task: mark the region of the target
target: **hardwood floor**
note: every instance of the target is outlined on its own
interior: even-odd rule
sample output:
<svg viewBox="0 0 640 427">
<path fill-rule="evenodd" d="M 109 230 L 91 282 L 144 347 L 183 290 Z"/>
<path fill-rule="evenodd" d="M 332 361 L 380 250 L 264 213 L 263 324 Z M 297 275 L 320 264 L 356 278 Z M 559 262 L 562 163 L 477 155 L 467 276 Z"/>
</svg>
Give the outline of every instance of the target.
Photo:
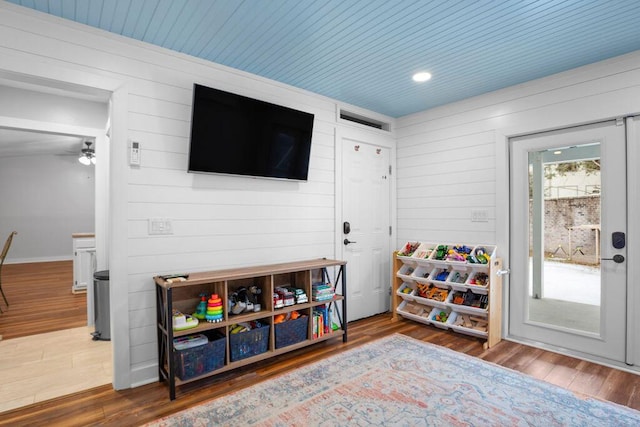
<svg viewBox="0 0 640 427">
<path fill-rule="evenodd" d="M 640 410 L 640 376 L 510 342 L 504 341 L 485 352 L 479 339 L 427 326 L 403 319 L 392 323 L 390 314 L 383 314 L 349 324 L 349 342 L 345 344 L 339 339 L 327 341 L 249 366 L 200 382 L 188 384 L 179 388 L 176 401 L 170 402 L 166 385 L 157 382 L 133 389 L 114 392 L 109 385 L 44 402 L 1 414 L 0 425 L 59 426 L 83 426 L 96 425 L 119 426 L 137 426 L 208 400 L 218 395 L 229 393 L 265 380 L 297 367 L 393 333 L 401 333 L 414 338 L 439 345 L 516 370 L 569 389 L 579 394 L 588 395 L 631 407 Z"/>
<path fill-rule="evenodd" d="M 2 300 L 0 303 L 3 311 L 0 315 L 0 333 L 4 340 L 8 339 L 79 327 L 87 326 L 86 301 L 86 294 L 72 294 L 71 289 L 73 278 L 72 261 L 58 261 L 54 262 L 13 264 L 5 264 L 2 268 L 2 286 L 10 305 L 7 309 Z"/>
</svg>

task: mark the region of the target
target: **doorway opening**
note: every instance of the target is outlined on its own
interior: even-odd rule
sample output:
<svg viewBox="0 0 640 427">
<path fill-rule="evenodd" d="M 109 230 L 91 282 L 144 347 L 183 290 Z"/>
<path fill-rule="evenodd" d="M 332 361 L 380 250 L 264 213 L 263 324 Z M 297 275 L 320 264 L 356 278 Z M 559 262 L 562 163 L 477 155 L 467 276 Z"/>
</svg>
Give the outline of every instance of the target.
<svg viewBox="0 0 640 427">
<path fill-rule="evenodd" d="M 87 341 L 101 347 L 100 352 L 103 383 L 111 383 L 113 378 L 111 346 L 109 342 L 93 343 L 87 315 L 86 293 L 73 292 L 73 255 L 72 234 L 79 232 L 99 232 L 107 226 L 97 223 L 96 218 L 107 218 L 107 213 L 97 212 L 102 207 L 104 191 L 99 184 L 106 181 L 102 175 L 108 173 L 107 162 L 100 163 L 108 154 L 105 126 L 108 118 L 108 101 L 110 94 L 93 91 L 91 95 L 60 91 L 30 83 L 1 79 L 0 90 L 4 99 L 11 99 L 12 103 L 0 103 L 0 171 L 2 175 L 0 193 L 5 201 L 13 200 L 0 209 L 0 239 L 7 230 L 17 230 L 3 273 L 3 287 L 7 290 L 10 306 L 0 318 L 4 336 L 0 345 L 20 352 L 21 357 L 10 357 L 12 374 L 3 375 L 5 386 L 11 381 L 11 396 L 3 400 L 2 411 L 82 390 L 96 386 L 86 378 L 98 378 L 89 367 L 95 360 L 91 353 L 96 347 L 87 347 L 87 351 L 81 351 L 77 343 Z M 88 140 L 99 151 L 96 164 L 84 165 L 78 160 Z M 57 316 L 59 321 L 47 320 L 47 311 L 37 307 L 51 307 L 50 313 L 59 306 L 64 306 L 65 316 Z M 33 313 L 34 317 L 20 327 L 13 323 Z M 32 393 L 26 388 L 30 381 L 40 388 Z M 65 376 L 61 374 L 68 367 L 76 369 L 76 373 Z M 37 374 L 37 381 L 25 379 L 27 373 Z M 66 360 L 69 350 L 76 352 Z M 86 380 L 81 384 L 74 377 Z"/>
</svg>

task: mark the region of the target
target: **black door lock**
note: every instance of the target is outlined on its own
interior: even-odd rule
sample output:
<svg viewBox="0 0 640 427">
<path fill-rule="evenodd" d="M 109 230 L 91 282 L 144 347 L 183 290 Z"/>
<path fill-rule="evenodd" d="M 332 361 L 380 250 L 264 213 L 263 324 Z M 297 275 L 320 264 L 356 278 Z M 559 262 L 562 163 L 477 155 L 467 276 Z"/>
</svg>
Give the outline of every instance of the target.
<svg viewBox="0 0 640 427">
<path fill-rule="evenodd" d="M 601 258 L 601 260 L 612 260 L 617 263 L 621 263 L 625 261 L 625 257 L 623 255 L 617 254 L 610 258 Z"/>
</svg>

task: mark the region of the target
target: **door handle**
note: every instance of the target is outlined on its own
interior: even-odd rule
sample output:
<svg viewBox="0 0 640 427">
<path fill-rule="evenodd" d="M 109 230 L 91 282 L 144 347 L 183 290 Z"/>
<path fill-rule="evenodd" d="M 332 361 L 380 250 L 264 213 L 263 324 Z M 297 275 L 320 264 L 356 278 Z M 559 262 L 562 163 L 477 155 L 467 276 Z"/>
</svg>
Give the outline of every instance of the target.
<svg viewBox="0 0 640 427">
<path fill-rule="evenodd" d="M 601 260 L 612 260 L 617 263 L 621 263 L 625 261 L 625 257 L 623 255 L 617 254 L 610 258 L 601 258 Z"/>
<path fill-rule="evenodd" d="M 346 237 L 343 242 L 345 246 L 346 245 L 353 243 L 357 243 L 358 242 L 348 240 Z"/>
</svg>

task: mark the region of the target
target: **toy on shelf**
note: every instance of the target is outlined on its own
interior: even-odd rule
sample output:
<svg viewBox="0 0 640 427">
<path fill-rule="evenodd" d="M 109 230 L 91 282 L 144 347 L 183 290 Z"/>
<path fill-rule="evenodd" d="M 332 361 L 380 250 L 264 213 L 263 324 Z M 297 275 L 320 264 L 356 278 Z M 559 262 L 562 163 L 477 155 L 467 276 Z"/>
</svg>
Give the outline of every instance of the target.
<svg viewBox="0 0 640 427">
<path fill-rule="evenodd" d="M 469 263 L 482 264 L 488 264 L 490 260 L 490 256 L 487 251 L 484 247 L 477 247 L 473 252 L 473 253 L 468 256 L 467 260 Z"/>
<path fill-rule="evenodd" d="M 451 282 L 456 283 L 460 283 L 460 284 L 464 283 L 467 279 L 469 275 L 469 273 L 456 271 L 454 270 L 451 274 L 448 280 Z"/>
<path fill-rule="evenodd" d="M 435 321 L 443 323 L 446 323 L 448 319 L 448 314 L 444 311 L 440 311 L 439 313 L 435 313 L 432 317 L 432 320 Z"/>
<path fill-rule="evenodd" d="M 279 286 L 274 289 L 279 296 L 282 301 L 282 307 L 286 307 L 294 305 L 296 302 L 295 293 L 288 287 Z"/>
<path fill-rule="evenodd" d="M 258 320 L 254 321 L 248 322 L 241 322 L 230 326 L 230 334 L 236 334 L 250 331 L 254 329 L 260 328 L 264 326 L 262 322 Z"/>
<path fill-rule="evenodd" d="M 207 303 L 205 318 L 206 318 L 207 322 L 214 323 L 223 321 L 223 308 L 222 299 L 216 294 L 212 294 Z"/>
<path fill-rule="evenodd" d="M 418 248 L 420 244 L 420 242 L 409 242 L 407 243 L 406 243 L 402 250 L 398 252 L 398 256 L 409 257 L 413 255 L 414 253 Z"/>
<path fill-rule="evenodd" d="M 446 259 L 449 261 L 462 262 L 466 261 L 468 256 L 472 253 L 472 248 L 465 245 L 456 245 L 447 251 Z"/>
<path fill-rule="evenodd" d="M 489 277 L 486 273 L 480 272 L 470 279 L 469 280 L 469 285 L 473 285 L 478 286 L 485 287 L 488 285 L 489 281 Z"/>
<path fill-rule="evenodd" d="M 191 315 L 194 317 L 200 320 L 205 320 L 206 318 L 207 304 L 207 298 L 206 294 L 200 294 L 201 301 L 197 304 L 196 311 Z"/>
<path fill-rule="evenodd" d="M 305 316 L 298 313 L 300 312 L 294 310 L 294 311 L 290 312 L 286 314 L 279 314 L 274 317 L 274 324 L 277 324 L 285 322 L 289 320 L 295 320 L 299 318 Z"/>
<path fill-rule="evenodd" d="M 193 317 L 189 315 L 186 315 L 177 310 L 174 309 L 172 315 L 172 320 L 173 330 L 178 331 L 192 328 L 197 327 L 199 323 L 198 319 Z"/>
<path fill-rule="evenodd" d="M 259 312 L 261 309 L 261 305 L 259 302 L 258 297 L 262 292 L 261 288 L 254 285 L 247 287 L 241 287 L 231 294 L 229 308 L 229 312 L 233 314 L 239 314 L 245 312 Z"/>
<path fill-rule="evenodd" d="M 447 245 L 438 245 L 435 250 L 435 252 L 433 256 L 435 260 L 445 260 L 446 257 L 449 249 Z"/>
<path fill-rule="evenodd" d="M 327 283 L 317 282 L 312 285 L 312 297 L 314 301 L 323 301 L 332 300 L 335 296 L 335 289 L 331 283 Z"/>
<path fill-rule="evenodd" d="M 473 329 L 477 330 L 481 332 L 487 332 L 488 324 L 488 319 L 467 315 L 469 314 L 459 314 L 456 318 L 453 324 L 456 326 L 460 326 L 466 328 Z"/>
<path fill-rule="evenodd" d="M 424 284 L 418 283 L 417 286 L 418 296 L 440 302 L 444 302 L 447 298 L 449 293 L 448 289 L 439 288 L 432 284 Z"/>
</svg>

